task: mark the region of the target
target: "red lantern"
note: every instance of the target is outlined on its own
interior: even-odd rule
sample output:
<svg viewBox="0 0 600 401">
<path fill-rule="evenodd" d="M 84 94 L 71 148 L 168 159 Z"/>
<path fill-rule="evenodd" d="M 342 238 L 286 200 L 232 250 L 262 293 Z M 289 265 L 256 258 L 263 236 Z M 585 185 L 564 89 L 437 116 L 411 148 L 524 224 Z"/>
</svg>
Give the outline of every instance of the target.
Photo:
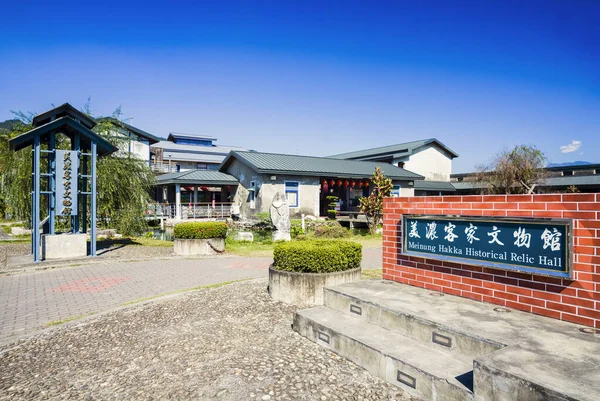
<svg viewBox="0 0 600 401">
<path fill-rule="evenodd" d="M 355 181 L 351 181 L 350 184 L 351 188 L 354 188 L 356 184 Z"/>
<path fill-rule="evenodd" d="M 333 186 L 335 185 L 335 182 L 332 178 L 329 182 L 330 185 Z"/>
<path fill-rule="evenodd" d="M 363 186 L 363 182 L 361 181 L 360 180 L 358 184 L 359 188 L 362 188 Z"/>
<path fill-rule="evenodd" d="M 325 181 L 322 185 L 322 190 L 326 192 L 327 190 L 328 192 L 329 187 L 327 181 Z"/>
<path fill-rule="evenodd" d="M 337 186 L 341 186 L 342 185 L 342 181 L 339 179 L 338 178 L 337 185 Z"/>
<path fill-rule="evenodd" d="M 364 184 L 365 187 L 368 187 L 369 186 L 369 182 L 367 181 L 365 181 Z"/>
<path fill-rule="evenodd" d="M 344 185 L 346 188 L 349 184 L 349 181 L 347 180 L 344 181 Z"/>
<path fill-rule="evenodd" d="M 325 179 L 324 178 L 321 182 L 322 185 L 326 185 L 327 184 L 327 180 Z"/>
</svg>

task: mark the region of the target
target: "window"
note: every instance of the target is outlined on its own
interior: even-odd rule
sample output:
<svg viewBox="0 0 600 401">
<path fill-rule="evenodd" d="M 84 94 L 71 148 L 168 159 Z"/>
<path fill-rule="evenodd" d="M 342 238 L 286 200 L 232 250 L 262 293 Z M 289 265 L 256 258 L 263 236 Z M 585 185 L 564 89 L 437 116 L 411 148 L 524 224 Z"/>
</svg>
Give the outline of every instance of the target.
<svg viewBox="0 0 600 401">
<path fill-rule="evenodd" d="M 250 209 L 255 209 L 255 197 L 256 183 L 255 181 L 251 181 L 250 184 L 249 193 Z"/>
<path fill-rule="evenodd" d="M 287 181 L 285 183 L 285 190 L 287 202 L 289 207 L 298 207 L 299 202 L 298 201 L 298 194 L 299 182 Z"/>
<path fill-rule="evenodd" d="M 392 197 L 399 197 L 400 195 L 401 185 L 394 185 L 391 194 Z"/>
</svg>

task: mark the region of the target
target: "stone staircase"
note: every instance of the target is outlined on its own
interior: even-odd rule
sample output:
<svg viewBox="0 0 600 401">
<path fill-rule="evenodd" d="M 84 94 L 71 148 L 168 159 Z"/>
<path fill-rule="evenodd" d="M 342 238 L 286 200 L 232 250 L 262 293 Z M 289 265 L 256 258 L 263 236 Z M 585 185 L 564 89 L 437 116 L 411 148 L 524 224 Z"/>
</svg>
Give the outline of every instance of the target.
<svg viewBox="0 0 600 401">
<path fill-rule="evenodd" d="M 423 289 L 381 280 L 367 280 L 324 289 L 324 306 L 297 311 L 292 327 L 300 334 L 348 359 L 377 376 L 404 389 L 411 395 L 422 399 L 439 401 L 462 400 L 600 400 L 600 375 L 598 371 L 600 360 L 600 336 L 582 333 L 576 325 L 447 295 L 443 296 Z"/>
</svg>

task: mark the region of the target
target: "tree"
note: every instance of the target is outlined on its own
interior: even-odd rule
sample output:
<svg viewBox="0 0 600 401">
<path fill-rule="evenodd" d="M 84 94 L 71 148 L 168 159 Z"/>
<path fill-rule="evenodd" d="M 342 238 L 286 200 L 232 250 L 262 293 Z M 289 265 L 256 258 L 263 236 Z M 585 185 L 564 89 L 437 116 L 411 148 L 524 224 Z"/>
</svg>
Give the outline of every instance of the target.
<svg viewBox="0 0 600 401">
<path fill-rule="evenodd" d="M 529 194 L 533 193 L 537 185 L 543 182 L 546 174 L 544 168 L 546 161 L 544 153 L 532 145 L 519 145 L 509 151 L 504 151 L 496 155 L 491 163 L 486 166 L 479 166 L 478 171 L 477 180 L 487 184 L 489 192 L 500 194 Z"/>
<path fill-rule="evenodd" d="M 31 167 L 32 160 L 31 151 L 26 151 L 14 152 L 9 149 L 8 141 L 12 138 L 28 131 L 32 128 L 29 123 L 20 121 L 19 124 L 12 124 L 6 128 L 0 129 L 0 190 L 3 213 L 11 214 L 13 218 L 20 220 L 29 221 L 31 210 L 31 197 L 30 193 L 32 184 Z"/>
<path fill-rule="evenodd" d="M 113 154 L 98 159 L 97 168 L 98 213 L 100 225 L 114 227 L 124 235 L 138 234 L 147 227 L 143 216 L 150 198 L 149 193 L 155 182 L 155 177 L 146 162 L 123 154 Z M 26 149 L 15 153 L 9 149 L 8 140 L 30 130 L 32 114 L 15 113 L 21 122 L 13 126 L 11 130 L 0 130 L 0 191 L 9 210 L 17 220 L 31 221 L 31 152 Z M 119 128 L 109 119 L 102 119 L 94 129 L 96 133 L 120 149 L 127 149 L 126 141 L 117 135 Z M 57 149 L 70 149 L 70 143 L 66 137 L 59 135 L 57 139 Z M 120 109 L 117 109 L 112 117 L 119 121 Z M 89 113 L 89 101 L 83 109 Z M 45 171 L 45 162 L 42 157 L 42 170 Z M 56 223 L 61 224 L 60 218 Z"/>
<path fill-rule="evenodd" d="M 379 167 L 376 168 L 371 181 L 373 189 L 371 193 L 368 197 L 363 197 L 359 198 L 361 210 L 367 218 L 368 226 L 371 234 L 375 234 L 382 220 L 383 204 L 383 198 L 390 196 L 392 189 L 393 189 L 392 180 L 384 176 Z"/>
</svg>

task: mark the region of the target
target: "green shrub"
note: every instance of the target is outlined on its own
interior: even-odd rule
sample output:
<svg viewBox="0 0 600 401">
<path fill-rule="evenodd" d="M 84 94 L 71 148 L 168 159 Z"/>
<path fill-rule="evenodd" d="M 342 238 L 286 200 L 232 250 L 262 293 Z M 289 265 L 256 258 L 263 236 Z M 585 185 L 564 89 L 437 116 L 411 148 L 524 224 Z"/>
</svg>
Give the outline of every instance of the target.
<svg viewBox="0 0 600 401">
<path fill-rule="evenodd" d="M 328 216 L 329 219 L 334 220 L 336 219 L 337 213 L 338 213 L 336 209 L 339 198 L 336 196 L 326 196 L 327 201 L 329 202 L 328 205 L 329 209 L 327 210 Z"/>
<path fill-rule="evenodd" d="M 255 216 L 260 222 L 261 223 L 265 225 L 270 226 L 272 225 L 271 221 L 270 214 L 269 212 L 259 212 L 255 214 Z"/>
<path fill-rule="evenodd" d="M 299 223 L 292 223 L 290 229 L 290 233 L 292 238 L 296 238 L 299 235 L 304 234 L 304 230 L 302 229 L 301 222 Z"/>
<path fill-rule="evenodd" d="M 225 238 L 227 233 L 227 224 L 224 222 L 186 222 L 177 224 L 174 228 L 174 238 L 181 239 L 197 239 L 220 238 Z"/>
<path fill-rule="evenodd" d="M 350 231 L 344 227 L 343 228 L 339 222 L 328 222 L 328 224 L 323 224 L 316 227 L 314 233 L 315 237 L 328 238 L 345 238 L 350 236 Z"/>
<path fill-rule="evenodd" d="M 274 267 L 279 270 L 308 273 L 323 273 L 341 271 L 347 270 L 359 267 L 362 257 L 362 245 L 353 242 L 336 240 L 304 240 L 302 241 L 294 241 L 277 244 L 274 249 Z"/>
</svg>

